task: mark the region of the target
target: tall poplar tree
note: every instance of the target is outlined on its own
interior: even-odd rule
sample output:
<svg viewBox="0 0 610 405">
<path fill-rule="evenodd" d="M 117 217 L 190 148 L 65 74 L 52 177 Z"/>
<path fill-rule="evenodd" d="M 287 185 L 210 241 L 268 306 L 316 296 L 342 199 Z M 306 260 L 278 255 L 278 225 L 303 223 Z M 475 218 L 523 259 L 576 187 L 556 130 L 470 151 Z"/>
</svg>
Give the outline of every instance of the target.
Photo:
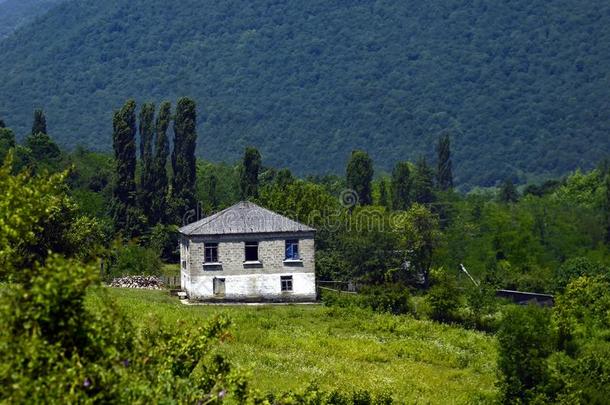
<svg viewBox="0 0 610 405">
<path fill-rule="evenodd" d="M 197 136 L 196 129 L 196 103 L 191 99 L 186 96 L 178 100 L 174 122 L 174 148 L 172 154 L 172 166 L 173 170 L 172 187 L 172 202 L 174 210 L 174 216 L 180 217 L 189 210 L 196 209 L 195 202 L 196 163 L 195 152 Z"/>
<path fill-rule="evenodd" d="M 379 205 L 388 208 L 390 208 L 390 199 L 388 195 L 388 191 L 387 182 L 385 178 L 380 179 L 379 188 Z"/>
<path fill-rule="evenodd" d="M 411 204 L 411 192 L 412 184 L 411 173 L 409 165 L 407 162 L 398 162 L 395 166 L 392 172 L 392 207 L 396 210 L 407 210 Z"/>
<path fill-rule="evenodd" d="M 347 166 L 346 175 L 347 187 L 354 191 L 355 191 L 358 197 L 358 202 L 362 205 L 369 205 L 372 203 L 371 184 L 374 172 L 372 160 L 366 152 L 358 150 L 354 150 L 351 155 Z"/>
<path fill-rule="evenodd" d="M 500 202 L 507 203 L 516 203 L 519 199 L 519 194 L 512 181 L 509 177 L 503 183 L 500 189 L 499 198 Z"/>
<path fill-rule="evenodd" d="M 137 225 L 140 221 L 139 214 L 136 209 L 136 186 L 135 181 L 136 159 L 136 118 L 135 114 L 136 104 L 134 100 L 128 100 L 121 109 L 115 112 L 113 120 L 113 145 L 116 169 L 116 178 L 113 190 L 113 200 L 112 207 L 115 229 L 128 237 L 135 236 L 138 232 Z"/>
<path fill-rule="evenodd" d="M 449 134 L 444 134 L 439 138 L 437 146 L 437 156 L 438 160 L 437 175 L 437 186 L 440 191 L 447 191 L 452 189 L 453 185 L 452 164 L 450 146 L 450 139 Z"/>
<path fill-rule="evenodd" d="M 153 162 L 153 146 L 155 139 L 155 124 L 154 119 L 155 111 L 155 107 L 153 103 L 145 103 L 142 106 L 139 116 L 140 155 L 141 164 L 140 181 L 139 205 L 149 221 L 151 222 L 152 211 L 151 200 L 156 192 L 154 183 L 152 170 Z"/>
<path fill-rule="evenodd" d="M 39 134 L 37 133 L 47 134 L 46 119 L 44 112 L 42 109 L 36 109 L 34 112 L 34 116 L 31 134 L 34 135 Z"/>
<path fill-rule="evenodd" d="M 240 170 L 240 195 L 242 200 L 246 200 L 258 197 L 259 177 L 262 161 L 259 151 L 253 147 L 246 147 Z"/>
<path fill-rule="evenodd" d="M 428 165 L 425 157 L 420 157 L 417 163 L 413 186 L 414 201 L 421 204 L 429 204 L 433 202 L 435 198 L 434 193 L 434 174 L 432 170 Z"/>
<path fill-rule="evenodd" d="M 606 225 L 606 244 L 610 246 L 610 173 L 606 175 L 606 200 L 604 206 Z"/>
<path fill-rule="evenodd" d="M 151 167 L 151 177 L 153 193 L 150 200 L 151 211 L 150 218 L 151 225 L 166 221 L 167 217 L 168 179 L 166 166 L 169 155 L 169 140 L 167 134 L 171 119 L 171 104 L 168 102 L 163 102 L 160 106 L 155 125 L 156 137 L 154 156 Z"/>
</svg>

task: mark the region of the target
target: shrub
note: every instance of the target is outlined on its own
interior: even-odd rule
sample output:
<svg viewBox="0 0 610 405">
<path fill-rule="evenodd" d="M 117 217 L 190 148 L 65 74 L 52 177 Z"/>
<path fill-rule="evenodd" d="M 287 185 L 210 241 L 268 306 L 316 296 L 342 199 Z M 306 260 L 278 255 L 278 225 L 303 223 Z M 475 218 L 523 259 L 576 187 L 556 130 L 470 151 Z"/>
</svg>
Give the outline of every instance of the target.
<svg viewBox="0 0 610 405">
<path fill-rule="evenodd" d="M 349 293 L 324 290 L 322 294 L 322 302 L 328 306 L 334 306 L 346 308 L 363 308 L 370 309 L 377 312 L 397 314 L 413 313 L 413 307 L 408 289 L 400 285 L 382 285 L 380 286 L 368 286 L 362 289 L 359 294 L 353 294 Z"/>
<path fill-rule="evenodd" d="M 374 286 L 370 286 L 362 289 L 361 294 L 362 303 L 377 312 L 386 312 L 394 314 L 405 314 L 414 312 L 409 291 L 407 288 L 401 285 L 397 285 L 387 284 L 388 285 Z"/>
<path fill-rule="evenodd" d="M 461 293 L 454 279 L 443 273 L 436 273 L 434 276 L 434 285 L 431 287 L 426 296 L 426 301 L 430 309 L 430 317 L 435 320 L 443 322 L 459 321 L 457 311 L 460 305 Z"/>
<path fill-rule="evenodd" d="M 551 326 L 549 310 L 530 305 L 526 307 L 511 307 L 506 313 L 498 331 L 499 352 L 498 365 L 500 375 L 499 386 L 504 403 L 526 403 L 541 396 L 541 387 L 547 382 L 547 358 L 554 352 L 556 339 Z"/>
<path fill-rule="evenodd" d="M 158 275 L 161 273 L 162 263 L 158 252 L 153 249 L 144 247 L 134 244 L 127 245 L 118 247 L 113 253 L 107 273 L 105 274 L 106 278 L 113 278 L 128 275 Z"/>
</svg>

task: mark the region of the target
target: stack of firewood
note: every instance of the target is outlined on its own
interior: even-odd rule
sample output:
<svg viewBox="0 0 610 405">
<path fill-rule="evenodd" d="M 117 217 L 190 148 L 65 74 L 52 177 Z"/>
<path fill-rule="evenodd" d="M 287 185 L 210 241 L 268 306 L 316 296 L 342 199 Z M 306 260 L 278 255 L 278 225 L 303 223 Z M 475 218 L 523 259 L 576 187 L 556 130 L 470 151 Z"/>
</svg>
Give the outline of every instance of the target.
<svg viewBox="0 0 610 405">
<path fill-rule="evenodd" d="M 154 276 L 126 276 L 113 279 L 108 286 L 114 287 L 125 288 L 154 289 L 163 289 L 164 287 L 162 280 L 158 277 Z"/>
</svg>

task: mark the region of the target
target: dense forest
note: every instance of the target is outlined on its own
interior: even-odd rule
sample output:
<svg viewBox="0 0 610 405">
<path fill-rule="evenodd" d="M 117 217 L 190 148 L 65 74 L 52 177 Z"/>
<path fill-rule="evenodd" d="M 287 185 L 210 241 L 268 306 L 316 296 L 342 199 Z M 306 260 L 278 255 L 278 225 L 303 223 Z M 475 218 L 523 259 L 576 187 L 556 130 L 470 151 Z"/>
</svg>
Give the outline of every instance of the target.
<svg viewBox="0 0 610 405">
<path fill-rule="evenodd" d="M 455 190 L 453 173 L 458 167 L 452 156 L 453 137 L 443 133 L 432 143 L 433 157 L 398 161 L 389 174 L 375 175 L 375 162 L 367 152 L 356 149 L 349 154 L 343 175 L 296 177 L 289 169 L 271 167 L 256 147 L 247 147 L 237 164 L 197 161 L 197 107 L 194 100 L 183 96 L 174 106 L 170 102 L 137 104 L 130 99 L 115 111 L 111 122 L 113 155 L 79 148 L 69 152 L 57 146 L 43 110 L 35 109 L 29 133 L 19 143 L 14 132 L 0 119 L 0 190 L 5 197 L 0 203 L 0 318 L 5 326 L 0 332 L 0 397 L 10 402 L 61 400 L 103 402 L 166 401 L 221 403 L 225 399 L 258 403 L 387 404 L 402 399 L 387 392 L 327 392 L 310 387 L 302 391 L 263 395 L 213 349 L 226 338 L 229 320 L 221 314 L 196 328 L 134 327 L 99 283 L 121 275 L 159 275 L 165 263 L 177 262 L 178 226 L 245 199 L 316 227 L 316 275 L 319 280 L 350 281 L 359 284 L 359 295 L 330 293 L 321 295 L 325 307 L 351 313 L 403 315 L 490 333 L 497 339 L 497 398 L 478 395 L 477 399 L 510 403 L 603 403 L 607 397 L 610 359 L 607 339 L 610 278 L 610 162 L 591 162 L 592 170 L 517 188 L 509 177 L 497 188 L 462 193 Z M 552 293 L 556 303 L 552 309 L 516 306 L 493 297 L 498 287 Z"/>
<path fill-rule="evenodd" d="M 36 17 L 45 13 L 62 0 L 0 0 L 0 40 L 10 35 L 15 30 L 21 26 L 33 21 Z"/>
<path fill-rule="evenodd" d="M 197 156 L 212 161 L 235 161 L 247 145 L 257 145 L 269 166 L 290 168 L 298 175 L 342 172 L 353 149 L 367 150 L 379 171 L 390 172 L 398 161 L 434 157 L 434 144 L 440 134 L 450 134 L 453 144 L 455 186 L 466 189 L 476 186 L 494 186 L 509 177 L 515 184 L 557 177 L 579 168 L 589 170 L 610 151 L 606 92 L 610 62 L 610 3 L 600 0 L 470 1 L 446 0 L 439 2 L 396 1 L 237 1 L 85 0 L 65 2 L 0 43 L 0 114 L 20 137 L 29 130 L 30 110 L 45 107 L 49 117 L 49 127 L 59 145 L 70 151 L 80 145 L 99 151 L 109 151 L 112 110 L 130 96 L 139 101 L 170 99 L 186 94 L 200 101 Z"/>
</svg>

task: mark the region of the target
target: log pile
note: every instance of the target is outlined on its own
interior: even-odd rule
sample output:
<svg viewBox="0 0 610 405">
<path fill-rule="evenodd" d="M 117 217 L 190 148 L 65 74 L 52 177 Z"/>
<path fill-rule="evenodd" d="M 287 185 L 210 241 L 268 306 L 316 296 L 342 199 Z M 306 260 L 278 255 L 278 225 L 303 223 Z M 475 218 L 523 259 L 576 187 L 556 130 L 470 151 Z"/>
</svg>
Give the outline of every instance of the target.
<svg viewBox="0 0 610 405">
<path fill-rule="evenodd" d="M 164 285 L 160 277 L 152 276 L 126 276 L 113 279 L 108 286 L 114 287 L 125 288 L 150 289 L 157 290 L 164 289 Z"/>
</svg>

